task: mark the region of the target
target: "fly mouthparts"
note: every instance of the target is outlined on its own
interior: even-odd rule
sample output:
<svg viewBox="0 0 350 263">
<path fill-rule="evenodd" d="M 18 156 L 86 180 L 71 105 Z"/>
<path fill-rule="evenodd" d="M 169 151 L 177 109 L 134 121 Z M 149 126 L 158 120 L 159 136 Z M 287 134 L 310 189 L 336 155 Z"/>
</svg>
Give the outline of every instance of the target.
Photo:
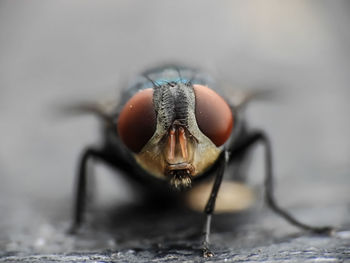
<svg viewBox="0 0 350 263">
<path fill-rule="evenodd" d="M 179 191 L 185 190 L 191 188 L 192 184 L 192 177 L 189 169 L 185 169 L 181 170 L 172 170 L 167 173 L 168 177 L 170 177 L 170 181 L 169 181 L 172 188 Z"/>
</svg>

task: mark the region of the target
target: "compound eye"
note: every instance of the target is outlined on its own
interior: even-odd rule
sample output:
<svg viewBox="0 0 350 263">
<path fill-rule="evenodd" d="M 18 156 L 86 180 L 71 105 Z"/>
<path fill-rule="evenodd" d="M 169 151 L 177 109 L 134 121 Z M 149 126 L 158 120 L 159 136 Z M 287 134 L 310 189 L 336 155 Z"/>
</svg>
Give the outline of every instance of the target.
<svg viewBox="0 0 350 263">
<path fill-rule="evenodd" d="M 142 149 L 153 135 L 156 129 L 156 113 L 153 104 L 153 90 L 151 88 L 142 90 L 137 93 L 126 103 L 121 112 L 118 119 L 118 133 L 121 139 L 126 146 L 132 151 L 137 153 Z"/>
<path fill-rule="evenodd" d="M 233 117 L 231 109 L 223 98 L 215 92 L 206 86 L 195 84 L 193 86 L 195 94 L 196 99 L 195 110 L 195 114 L 198 126 L 202 133 L 208 137 L 217 147 L 223 145 L 230 136 L 232 130 L 233 124 Z"/>
</svg>

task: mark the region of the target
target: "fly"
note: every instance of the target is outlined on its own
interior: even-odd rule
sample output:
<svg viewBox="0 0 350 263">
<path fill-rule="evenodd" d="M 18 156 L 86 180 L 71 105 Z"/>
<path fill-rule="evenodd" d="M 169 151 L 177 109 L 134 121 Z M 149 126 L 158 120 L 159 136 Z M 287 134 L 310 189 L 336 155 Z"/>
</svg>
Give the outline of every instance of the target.
<svg viewBox="0 0 350 263">
<path fill-rule="evenodd" d="M 210 195 L 204 209 L 205 219 L 202 247 L 203 257 L 209 257 L 214 256 L 210 249 L 210 237 L 211 221 L 217 197 L 228 164 L 243 160 L 254 145 L 261 144 L 265 147 L 265 195 L 266 201 L 270 208 L 289 222 L 297 227 L 317 233 L 329 233 L 332 229 L 328 227 L 317 227 L 306 225 L 296 219 L 276 203 L 273 193 L 272 153 L 270 139 L 262 130 L 248 130 L 242 115 L 242 106 L 248 101 L 249 95 L 239 103 L 234 105 L 225 100 L 217 91 L 217 86 L 211 77 L 204 73 L 190 68 L 178 66 L 165 66 L 147 71 L 137 77 L 134 83 L 122 93 L 121 100 L 118 106 L 114 107 L 112 111 L 107 111 L 100 107 L 85 107 L 100 116 L 104 124 L 104 144 L 99 148 L 89 148 L 85 150 L 80 161 L 77 184 L 74 220 L 72 231 L 76 231 L 82 222 L 86 198 L 87 166 L 88 159 L 97 159 L 116 168 L 131 177 L 143 182 L 145 187 L 152 187 L 156 186 L 163 191 L 179 191 L 186 192 L 204 178 L 214 177 Z"/>
</svg>

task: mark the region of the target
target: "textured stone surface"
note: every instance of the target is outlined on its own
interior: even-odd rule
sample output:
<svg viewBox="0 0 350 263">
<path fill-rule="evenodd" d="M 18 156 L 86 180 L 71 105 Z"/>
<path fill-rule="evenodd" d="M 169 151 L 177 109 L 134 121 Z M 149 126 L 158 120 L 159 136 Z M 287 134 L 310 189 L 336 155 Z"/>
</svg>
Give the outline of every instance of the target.
<svg viewBox="0 0 350 263">
<path fill-rule="evenodd" d="M 199 236 L 200 231 L 201 215 L 177 210 L 162 211 L 145 209 L 138 206 L 129 205 L 125 207 L 119 207 L 119 213 L 112 213 L 113 207 L 106 207 L 102 210 L 94 209 L 93 217 L 77 236 L 70 236 L 65 233 L 68 226 L 66 221 L 56 221 L 53 217 L 45 222 L 40 211 L 27 214 L 26 226 L 17 226 L 14 230 L 10 231 L 8 239 L 2 244 L 3 250 L 0 255 L 0 262 L 17 261 L 50 262 L 102 262 L 106 261 L 137 262 L 166 262 L 179 260 L 186 262 L 193 262 L 204 261 L 200 255 Z M 317 261 L 332 262 L 341 262 L 345 260 L 350 260 L 350 236 L 349 225 L 344 225 L 331 236 L 319 236 L 299 231 L 285 223 L 274 215 L 266 211 L 254 211 L 234 215 L 217 215 L 214 219 L 214 223 L 212 239 L 215 256 L 207 261 L 220 262 L 254 261 L 271 262 L 313 262 Z M 348 222 L 349 211 L 343 207 L 322 207 L 318 209 L 312 208 L 307 210 L 297 209 L 292 212 L 303 215 L 309 221 L 319 218 L 329 222 Z"/>
<path fill-rule="evenodd" d="M 42 2 L 0 1 L 0 262 L 108 262 L 112 261 L 127 262 L 215 262 L 350 262 L 350 163 L 350 105 L 350 67 L 349 2 L 338 3 L 293 1 L 283 4 L 276 1 L 223 1 L 219 3 L 201 0 L 192 2 L 184 1 L 167 2 L 161 1 L 70 1 Z M 209 69 L 223 81 L 229 94 L 231 88 L 267 88 L 275 90 L 276 97 L 268 101 L 252 103 L 247 112 L 251 125 L 266 130 L 273 142 L 277 186 L 276 193 L 280 204 L 306 223 L 318 225 L 334 225 L 337 229 L 333 236 L 316 236 L 296 229 L 267 209 L 261 200 L 262 163 L 261 149 L 256 149 L 249 174 L 249 183 L 257 192 L 258 202 L 249 212 L 214 216 L 212 241 L 215 257 L 205 260 L 200 257 L 199 244 L 203 215 L 183 210 L 145 207 L 138 205 L 136 192 L 118 174 L 98 164 L 95 170 L 96 200 L 91 205 L 87 224 L 76 237 L 67 234 L 71 219 L 72 189 L 77 158 L 84 146 L 98 142 L 98 130 L 95 119 L 91 117 L 62 118 L 55 113 L 59 105 L 81 100 L 114 99 L 129 77 L 150 65 L 173 60 Z"/>
</svg>

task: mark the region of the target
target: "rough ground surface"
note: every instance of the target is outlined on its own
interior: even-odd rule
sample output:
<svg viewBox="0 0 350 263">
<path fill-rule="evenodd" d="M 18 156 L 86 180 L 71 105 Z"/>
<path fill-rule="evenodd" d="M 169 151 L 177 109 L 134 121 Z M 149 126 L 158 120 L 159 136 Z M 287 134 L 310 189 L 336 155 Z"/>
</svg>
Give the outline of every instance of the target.
<svg viewBox="0 0 350 263">
<path fill-rule="evenodd" d="M 130 204 L 119 208 L 105 207 L 101 210 L 95 209 L 89 223 L 74 237 L 65 233 L 69 225 L 67 221 L 53 218 L 42 218 L 42 211 L 33 211 L 25 212 L 27 217 L 24 225 L 17 225 L 15 229 L 5 231 L 9 236 L 0 244 L 3 250 L 0 255 L 0 262 L 22 261 L 45 262 L 108 262 L 112 261 L 129 262 L 169 262 L 173 261 L 192 262 L 205 261 L 212 262 L 319 262 L 342 262 L 350 259 L 350 250 L 349 211 L 347 207 L 338 206 L 301 209 L 294 209 L 293 212 L 303 217 L 309 222 L 331 222 L 337 225 L 341 222 L 346 223 L 331 236 L 319 236 L 299 231 L 287 224 L 270 212 L 255 210 L 234 215 L 217 215 L 214 219 L 212 240 L 215 257 L 205 260 L 201 257 L 200 244 L 200 225 L 202 221 L 201 215 L 188 211 L 151 209 Z M 114 209 L 119 213 L 111 213 Z"/>
<path fill-rule="evenodd" d="M 291 1 L 287 3 L 276 1 L 181 1 L 24 1 L 0 1 L 0 262 L 176 262 L 350 262 L 350 120 L 350 64 L 349 1 L 323 2 Z M 261 198 L 261 183 L 263 175 L 262 152 L 259 147 L 255 153 L 249 172 L 249 183 L 257 192 L 257 202 L 251 210 L 236 214 L 214 215 L 212 240 L 215 257 L 205 260 L 200 257 L 200 236 L 203 220 L 202 215 L 187 210 L 141 206 L 134 198 L 132 188 L 116 173 L 100 165 L 95 168 L 96 201 L 91 204 L 87 223 L 76 236 L 66 234 L 71 222 L 72 192 L 77 159 L 84 146 L 98 143 L 98 127 L 93 117 L 63 117 L 56 113 L 60 105 L 82 100 L 115 99 L 129 77 L 147 67 L 165 61 L 176 61 L 208 69 L 224 82 L 228 95 L 233 88 L 273 89 L 275 96 L 267 101 L 252 103 L 246 111 L 252 127 L 262 128 L 270 135 L 273 145 L 277 186 L 276 193 L 280 204 L 308 224 L 336 226 L 336 230 L 333 236 L 317 236 L 294 228 L 266 208 Z"/>
</svg>

